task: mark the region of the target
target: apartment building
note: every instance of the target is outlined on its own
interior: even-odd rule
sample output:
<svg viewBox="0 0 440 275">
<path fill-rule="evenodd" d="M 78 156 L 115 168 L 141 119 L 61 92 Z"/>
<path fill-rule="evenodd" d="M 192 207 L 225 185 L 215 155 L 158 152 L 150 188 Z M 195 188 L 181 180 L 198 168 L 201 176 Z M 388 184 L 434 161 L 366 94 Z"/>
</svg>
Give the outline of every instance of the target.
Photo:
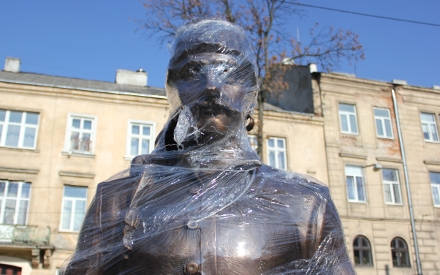
<svg viewBox="0 0 440 275">
<path fill-rule="evenodd" d="M 348 250 L 358 274 L 422 274 L 440 274 L 440 145 L 439 141 L 440 87 L 426 88 L 407 85 L 405 81 L 382 82 L 357 78 L 353 75 L 329 73 L 312 73 L 312 82 L 315 108 L 315 112 L 324 114 L 325 144 L 328 169 L 328 182 L 332 196 L 343 222 Z"/>
<path fill-rule="evenodd" d="M 60 77 L 20 72 L 20 59 L 8 58 L 3 71 L 0 71 L 0 274 L 57 274 L 57 270 L 73 252 L 84 214 L 94 195 L 98 183 L 129 167 L 131 159 L 136 155 L 148 153 L 153 149 L 155 138 L 167 121 L 169 110 L 164 89 L 147 86 L 147 74 L 141 70 L 137 72 L 118 70 L 115 83 Z M 308 174 L 325 182 L 328 178 L 324 139 L 324 118 L 313 114 L 287 111 L 269 104 L 264 105 L 265 128 L 264 161 L 278 168 Z M 251 142 L 256 142 L 250 135 Z"/>
</svg>

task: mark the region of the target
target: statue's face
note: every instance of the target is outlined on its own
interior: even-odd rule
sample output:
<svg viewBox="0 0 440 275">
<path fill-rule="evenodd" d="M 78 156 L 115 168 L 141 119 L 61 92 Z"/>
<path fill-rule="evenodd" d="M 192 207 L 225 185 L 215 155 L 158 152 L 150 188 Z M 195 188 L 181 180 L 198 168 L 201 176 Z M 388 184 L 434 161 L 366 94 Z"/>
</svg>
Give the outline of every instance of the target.
<svg viewBox="0 0 440 275">
<path fill-rule="evenodd" d="M 243 113 L 246 109 L 249 100 L 255 96 L 256 79 L 254 70 L 252 68 L 251 64 L 233 55 L 229 54 L 207 52 L 188 55 L 176 64 L 170 64 L 168 72 L 167 85 L 170 91 L 170 96 L 177 96 L 181 104 L 190 108 L 193 116 L 197 122 L 197 127 L 203 132 L 218 132 L 222 133 L 235 126 L 238 121 L 242 122 Z"/>
</svg>

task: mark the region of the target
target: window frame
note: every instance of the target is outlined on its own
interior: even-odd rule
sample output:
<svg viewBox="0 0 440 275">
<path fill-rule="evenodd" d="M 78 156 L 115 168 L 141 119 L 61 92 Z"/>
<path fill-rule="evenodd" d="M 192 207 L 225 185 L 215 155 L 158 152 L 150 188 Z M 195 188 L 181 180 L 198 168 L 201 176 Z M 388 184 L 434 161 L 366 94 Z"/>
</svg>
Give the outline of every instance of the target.
<svg viewBox="0 0 440 275">
<path fill-rule="evenodd" d="M 356 104 L 347 103 L 339 102 L 338 105 L 338 110 L 340 129 L 341 133 L 346 134 L 355 135 L 359 135 L 359 125 L 357 119 L 357 111 Z M 341 105 L 349 105 L 353 106 L 354 110 L 354 112 L 342 111 L 340 108 Z M 355 122 L 356 126 L 356 132 L 355 132 L 351 129 L 350 116 L 351 115 L 355 116 L 354 117 Z M 344 131 L 343 128 L 342 121 L 342 117 L 343 115 L 347 117 L 347 125 L 348 131 Z"/>
<path fill-rule="evenodd" d="M 374 107 L 373 110 L 374 117 L 376 130 L 376 136 L 380 138 L 390 139 L 394 139 L 393 129 L 392 125 L 391 114 L 390 110 L 386 108 Z M 376 117 L 375 110 L 382 110 L 387 112 L 388 114 L 388 116 L 387 117 L 377 116 Z M 382 129 L 383 135 L 380 135 L 378 129 L 377 124 L 377 120 L 380 120 L 380 122 Z M 390 131 L 391 136 L 388 136 L 386 133 L 386 121 L 388 121 L 390 129 L 391 133 Z"/>
<path fill-rule="evenodd" d="M 391 251 L 391 259 L 393 263 L 393 267 L 404 268 L 412 267 L 411 266 L 410 258 L 409 253 L 409 251 L 407 243 L 403 238 L 399 237 L 394 237 L 396 238 L 393 238 L 390 245 Z M 398 241 L 402 242 L 404 246 L 403 248 L 393 246 L 394 244 L 398 244 Z M 395 264 L 393 255 L 395 254 L 393 253 L 401 253 L 404 255 L 400 255 L 396 254 L 397 260 L 397 264 Z M 402 265 L 401 261 L 404 256 L 408 265 Z"/>
<path fill-rule="evenodd" d="M 97 121 L 97 116 L 84 114 L 72 113 L 68 113 L 67 125 L 66 126 L 65 140 L 64 151 L 70 154 L 81 155 L 95 155 L 96 138 L 97 134 L 96 132 L 98 120 Z M 90 152 L 78 150 L 72 150 L 70 145 L 71 139 L 70 140 L 72 129 L 72 123 L 74 118 L 81 119 L 81 125 L 83 125 L 83 121 L 84 119 L 88 120 L 92 120 L 92 126 L 90 131 L 91 135 L 90 139 L 91 141 Z M 83 133 L 83 129 L 81 128 L 80 132 Z M 77 129 L 73 131 L 78 131 Z"/>
<path fill-rule="evenodd" d="M 1 201 L 0 208 L 0 225 L 27 225 L 29 216 L 30 200 L 32 192 L 32 186 L 30 182 L 20 181 L 0 180 L 0 182 L 6 183 L 3 197 L 0 197 Z M 16 201 L 15 203 L 14 220 L 12 224 L 4 223 L 5 214 L 6 206 L 6 200 L 9 199 L 15 199 Z M 20 201 L 28 201 L 25 216 L 25 220 L 23 224 L 19 223 L 18 222 L 19 215 L 18 214 L 20 211 Z M 7 196 L 7 190 L 9 189 L 10 183 L 18 183 L 17 196 L 12 198 Z M 29 184 L 29 194 L 28 198 L 22 197 L 23 184 Z"/>
<path fill-rule="evenodd" d="M 30 150 L 35 150 L 37 146 L 39 127 L 41 120 L 41 113 L 34 111 L 28 111 L 16 110 L 6 109 L 0 108 L 0 110 L 6 111 L 4 121 L 0 121 L 0 125 L 2 128 L 0 135 L 0 147 L 11 148 L 23 149 Z M 20 126 L 20 130 L 18 139 L 17 143 L 19 144 L 16 146 L 10 146 L 6 145 L 7 133 L 10 125 Z M 25 147 L 24 144 L 25 133 L 28 128 L 35 129 L 34 142 L 33 147 Z M 14 112 L 22 112 L 21 122 L 10 122 L 9 120 L 11 111 Z M 27 116 L 30 112 L 38 115 L 37 124 L 27 124 L 26 121 Z"/>
<path fill-rule="evenodd" d="M 150 127 L 149 145 L 148 154 L 150 154 L 153 150 L 155 146 L 155 133 L 156 123 L 152 121 L 134 120 L 130 119 L 127 123 L 127 127 L 126 146 L 126 152 L 125 157 L 126 159 L 130 159 L 142 154 L 132 155 L 131 154 L 131 139 L 133 135 L 131 132 L 132 128 L 132 125 L 146 126 Z M 141 133 L 143 131 L 140 131 L 140 135 L 135 135 L 141 140 L 143 139 Z M 140 149 L 141 150 L 142 150 L 140 145 L 138 148 L 138 154 Z"/>
<path fill-rule="evenodd" d="M 440 172 L 433 171 L 429 171 L 429 179 L 431 188 L 432 198 L 433 203 L 434 207 L 439 208 L 440 206 L 440 182 L 432 182 L 432 178 L 431 174 L 438 174 L 439 178 L 440 176 Z M 436 204 L 436 200 L 435 196 L 437 193 L 438 199 L 437 197 L 438 204 Z M 433 190 L 437 189 L 436 190 L 436 191 Z"/>
<path fill-rule="evenodd" d="M 87 209 L 87 204 L 89 191 L 87 186 L 63 185 L 63 190 L 62 197 L 61 212 L 59 230 L 61 232 L 78 232 L 81 230 L 81 226 L 83 222 L 86 215 Z M 76 201 L 84 201 L 85 203 L 85 210 L 83 218 L 81 222 L 81 224 L 78 230 L 74 230 L 74 225 L 75 209 Z M 66 186 L 70 187 L 83 188 L 85 189 L 86 193 L 85 198 L 70 197 L 64 195 L 65 189 Z M 70 200 L 74 203 L 72 203 L 72 207 L 70 215 L 70 225 L 69 229 L 63 228 L 63 218 L 65 214 L 64 211 L 65 200 Z"/>
<path fill-rule="evenodd" d="M 435 143 L 439 143 L 440 141 L 438 126 L 437 121 L 437 114 L 434 112 L 420 112 L 420 116 L 421 130 L 423 138 L 425 142 Z M 423 121 L 422 116 L 422 114 L 428 115 L 432 115 L 434 122 L 428 121 Z M 426 124 L 429 126 L 427 127 L 428 131 L 429 139 L 426 139 L 424 133 L 423 128 L 424 124 Z M 434 126 L 434 128 L 436 132 L 437 139 L 435 140 L 434 141 L 432 130 L 430 126 Z"/>
<path fill-rule="evenodd" d="M 384 168 L 386 167 L 382 168 L 382 180 L 384 195 L 384 199 L 386 204 L 393 205 L 403 205 L 402 194 L 402 192 L 400 184 L 399 170 L 394 168 Z M 385 180 L 384 176 L 383 174 L 384 170 L 393 170 L 396 176 L 397 180 L 398 181 L 391 181 Z M 390 192 L 392 201 L 390 202 L 386 200 L 386 196 L 385 185 L 390 185 Z M 400 203 L 396 203 L 395 189 L 394 191 L 393 185 L 397 185 L 398 187 Z"/>
<path fill-rule="evenodd" d="M 347 198 L 349 202 L 361 203 L 365 203 L 367 202 L 366 189 L 365 179 L 363 167 L 358 165 L 346 164 L 344 168 L 345 174 L 345 181 L 347 193 Z M 364 200 L 360 200 L 359 197 L 358 188 L 356 178 L 360 176 L 362 180 L 362 188 L 364 196 Z M 350 199 L 350 192 L 348 183 L 347 178 L 349 177 L 353 177 L 353 183 L 354 189 L 355 199 Z M 352 174 L 348 173 L 347 168 L 359 168 L 360 173 L 354 173 Z"/>
<path fill-rule="evenodd" d="M 353 257 L 355 266 L 363 266 L 370 267 L 374 266 L 372 249 L 371 244 L 368 238 L 362 235 L 359 235 L 354 238 L 353 245 Z M 366 264 L 362 263 L 363 255 L 366 251 L 368 254 L 369 263 Z M 360 255 L 359 259 L 359 263 L 356 263 L 356 258 L 355 254 L 358 250 Z M 367 244 L 369 244 L 365 248 L 362 244 L 362 240 L 366 240 Z M 356 242 L 357 240 L 359 244 L 360 242 L 360 246 L 355 246 Z"/>
<path fill-rule="evenodd" d="M 287 142 L 286 138 L 280 137 L 268 137 L 266 140 L 266 144 L 267 148 L 266 152 L 267 156 L 268 164 L 274 168 L 286 171 L 288 169 L 287 156 Z M 285 168 L 282 168 L 278 167 L 279 165 L 278 153 L 284 153 L 284 160 Z M 271 165 L 270 160 L 270 152 L 274 152 L 275 154 L 275 165 L 273 166 Z M 279 148 L 278 145 L 278 140 L 282 140 L 284 143 L 284 148 Z M 269 144 L 269 140 L 272 140 L 270 139 L 274 139 L 274 143 L 275 147 L 271 147 Z"/>
<path fill-rule="evenodd" d="M 254 152 L 257 153 L 258 146 L 258 142 L 257 137 L 256 135 L 252 135 L 248 134 L 248 140 L 251 147 Z M 256 142 L 253 142 L 254 141 Z"/>
</svg>

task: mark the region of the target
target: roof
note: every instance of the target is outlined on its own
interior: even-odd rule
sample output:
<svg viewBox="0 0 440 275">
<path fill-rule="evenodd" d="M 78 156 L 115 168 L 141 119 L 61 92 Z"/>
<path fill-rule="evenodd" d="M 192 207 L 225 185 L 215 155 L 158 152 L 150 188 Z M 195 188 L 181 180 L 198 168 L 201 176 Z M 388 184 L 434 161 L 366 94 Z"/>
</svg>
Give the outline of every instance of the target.
<svg viewBox="0 0 440 275">
<path fill-rule="evenodd" d="M 64 88 L 83 90 L 90 91 L 116 93 L 121 93 L 134 94 L 157 97 L 166 97 L 166 93 L 164 88 L 160 88 L 148 86 L 123 85 L 115 83 L 102 81 L 63 77 L 40 74 L 21 72 L 16 73 L 14 72 L 0 71 L 0 82 L 23 84 L 41 86 Z"/>
<path fill-rule="evenodd" d="M 143 86 L 125 85 L 109 82 L 93 80 L 89 80 L 76 78 L 63 77 L 32 73 L 20 72 L 16 73 L 14 72 L 0 71 L 0 82 L 13 83 L 19 84 L 41 86 L 63 88 L 100 92 L 134 94 L 148 96 L 166 98 L 166 92 L 164 88 L 160 88 L 148 86 Z M 297 112 L 288 111 L 268 103 L 264 101 L 264 110 L 270 111 L 292 113 L 299 113 Z"/>
</svg>

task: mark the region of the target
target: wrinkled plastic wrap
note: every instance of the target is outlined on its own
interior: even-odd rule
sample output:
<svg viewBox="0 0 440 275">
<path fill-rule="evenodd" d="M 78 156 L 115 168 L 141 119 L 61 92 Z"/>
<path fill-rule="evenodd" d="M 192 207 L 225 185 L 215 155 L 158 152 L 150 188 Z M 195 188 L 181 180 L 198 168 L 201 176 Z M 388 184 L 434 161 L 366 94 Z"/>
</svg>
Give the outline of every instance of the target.
<svg viewBox="0 0 440 275">
<path fill-rule="evenodd" d="M 134 157 L 130 168 L 98 185 L 95 197 L 86 215 L 79 237 L 77 248 L 65 270 L 65 274 L 216 274 L 220 275 L 247 274 L 354 274 L 345 246 L 340 220 L 327 188 L 316 180 L 300 174 L 281 171 L 262 164 L 248 142 L 246 126 L 255 106 L 258 88 L 255 57 L 242 29 L 224 21 L 211 19 L 190 22 L 180 28 L 177 33 L 168 70 L 166 88 L 172 111 L 168 122 L 158 137 L 155 150 L 151 154 Z"/>
</svg>

